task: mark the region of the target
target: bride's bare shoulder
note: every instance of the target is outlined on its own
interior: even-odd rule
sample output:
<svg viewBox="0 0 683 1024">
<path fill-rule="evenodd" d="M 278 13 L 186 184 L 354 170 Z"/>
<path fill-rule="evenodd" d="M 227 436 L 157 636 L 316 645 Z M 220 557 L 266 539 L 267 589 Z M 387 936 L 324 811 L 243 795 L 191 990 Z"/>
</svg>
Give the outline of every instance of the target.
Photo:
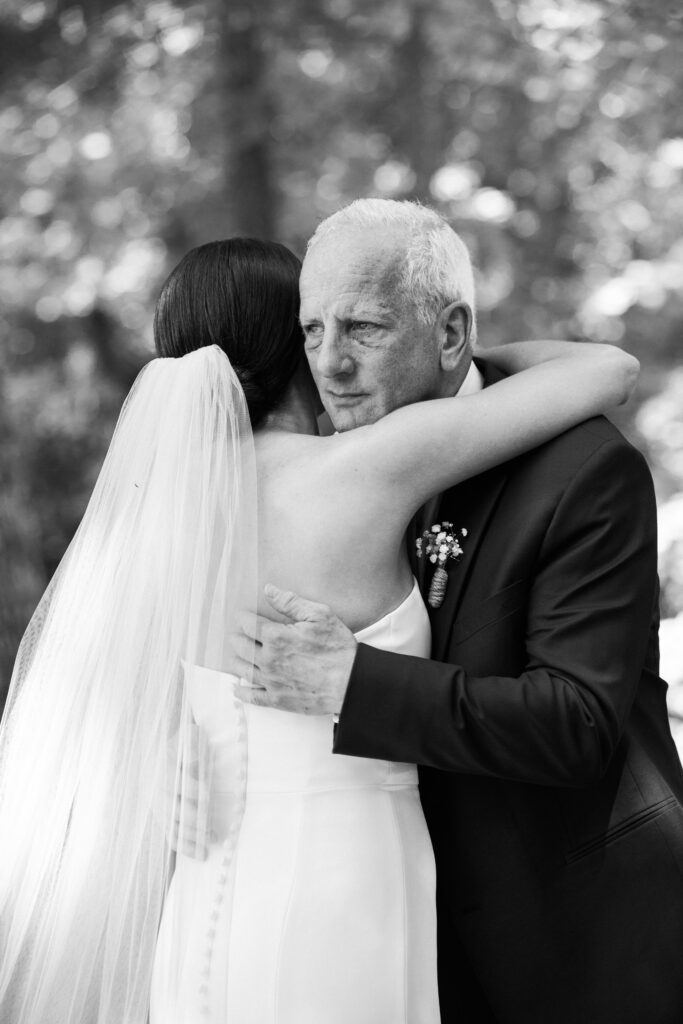
<svg viewBox="0 0 683 1024">
<path fill-rule="evenodd" d="M 344 435 L 318 436 L 280 432 L 255 436 L 259 489 L 263 499 L 312 511 L 326 509 L 326 515 L 341 515 L 344 508 L 349 516 L 356 507 L 366 511 L 372 500 L 373 487 L 354 466 L 355 459 L 349 459 L 350 447 Z"/>
<path fill-rule="evenodd" d="M 309 472 L 324 472 L 327 466 L 331 469 L 330 460 L 334 460 L 343 453 L 345 446 L 338 435 L 322 436 L 279 431 L 254 435 L 256 455 L 260 472 L 289 474 L 294 468 L 299 473 L 303 469 Z"/>
</svg>

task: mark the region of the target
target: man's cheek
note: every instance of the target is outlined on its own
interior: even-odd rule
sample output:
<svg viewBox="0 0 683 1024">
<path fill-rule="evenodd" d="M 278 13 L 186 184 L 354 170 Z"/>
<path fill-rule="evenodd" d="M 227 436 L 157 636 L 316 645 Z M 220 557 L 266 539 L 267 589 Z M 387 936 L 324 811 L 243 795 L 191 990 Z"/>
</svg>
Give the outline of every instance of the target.
<svg viewBox="0 0 683 1024">
<path fill-rule="evenodd" d="M 386 415 L 391 410 L 396 407 L 396 394 L 390 389 L 384 388 L 369 397 L 364 410 L 367 416 L 372 418 L 372 422 Z"/>
</svg>

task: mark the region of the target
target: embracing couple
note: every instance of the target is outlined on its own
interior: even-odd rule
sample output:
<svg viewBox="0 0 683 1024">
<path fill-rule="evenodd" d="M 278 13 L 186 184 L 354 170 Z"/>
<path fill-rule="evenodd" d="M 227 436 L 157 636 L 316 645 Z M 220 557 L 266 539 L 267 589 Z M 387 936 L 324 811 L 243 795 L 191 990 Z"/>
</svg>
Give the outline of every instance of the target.
<svg viewBox="0 0 683 1024">
<path fill-rule="evenodd" d="M 211 243 L 188 254 L 165 283 L 154 320 L 158 359 L 146 368 L 129 397 L 84 523 L 18 660 L 5 728 L 3 823 L 27 771 L 15 754 L 31 738 L 41 770 L 29 771 L 28 812 L 9 840 L 12 869 L 0 874 L 0 918 L 8 952 L 0 974 L 0 1008 L 12 1007 L 15 1023 L 190 1024 L 678 1024 L 683 1017 L 683 776 L 667 724 L 664 684 L 658 676 L 655 506 L 645 461 L 599 413 L 628 399 L 638 364 L 613 347 L 545 342 L 512 344 L 472 357 L 476 331 L 472 269 L 464 243 L 439 216 L 418 204 L 361 199 L 320 224 L 302 265 L 282 246 L 245 240 Z M 337 433 L 319 437 L 320 398 Z M 50 676 L 61 679 L 60 699 L 50 697 Z"/>
</svg>

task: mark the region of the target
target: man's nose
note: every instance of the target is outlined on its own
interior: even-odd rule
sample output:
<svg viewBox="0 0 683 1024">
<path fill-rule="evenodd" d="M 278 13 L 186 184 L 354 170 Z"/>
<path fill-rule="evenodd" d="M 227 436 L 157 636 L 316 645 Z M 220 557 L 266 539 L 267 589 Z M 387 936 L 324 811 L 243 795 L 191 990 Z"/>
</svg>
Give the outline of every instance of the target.
<svg viewBox="0 0 683 1024">
<path fill-rule="evenodd" d="M 342 334 L 336 324 L 325 327 L 321 344 L 317 354 L 317 370 L 320 375 L 329 378 L 341 375 L 348 375 L 353 372 L 354 364 Z"/>
</svg>

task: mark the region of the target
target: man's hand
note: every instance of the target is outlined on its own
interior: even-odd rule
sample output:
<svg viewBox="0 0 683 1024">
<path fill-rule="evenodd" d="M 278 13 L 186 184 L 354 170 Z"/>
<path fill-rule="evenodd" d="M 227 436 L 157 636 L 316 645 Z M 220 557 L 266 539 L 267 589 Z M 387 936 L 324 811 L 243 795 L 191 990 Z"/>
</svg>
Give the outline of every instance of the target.
<svg viewBox="0 0 683 1024">
<path fill-rule="evenodd" d="M 235 694 L 247 703 L 311 715 L 337 714 L 341 708 L 355 656 L 357 644 L 353 634 L 327 606 L 306 600 L 292 593 L 267 584 L 265 594 L 272 607 L 288 618 L 288 622 L 276 622 L 261 616 L 257 617 L 255 627 L 244 628 L 234 645 L 236 661 L 230 670 L 242 678 L 252 678 L 253 684 L 235 687 Z"/>
</svg>

